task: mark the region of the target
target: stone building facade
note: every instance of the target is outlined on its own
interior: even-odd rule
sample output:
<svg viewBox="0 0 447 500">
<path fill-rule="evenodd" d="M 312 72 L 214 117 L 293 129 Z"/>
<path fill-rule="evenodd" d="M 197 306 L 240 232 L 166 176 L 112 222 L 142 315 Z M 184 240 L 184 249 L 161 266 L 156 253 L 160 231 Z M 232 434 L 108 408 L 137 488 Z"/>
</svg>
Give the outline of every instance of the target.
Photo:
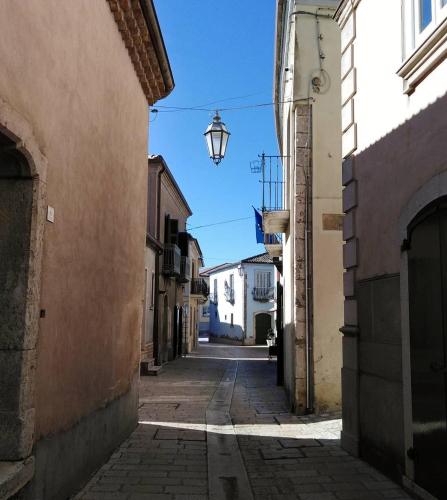
<svg viewBox="0 0 447 500">
<path fill-rule="evenodd" d="M 148 106 L 172 91 L 173 80 L 152 1 L 79 0 L 75 2 L 45 1 L 24 0 L 0 2 L 1 70 L 0 77 L 0 261 L 0 373 L 0 489 L 4 498 L 22 489 L 23 497 L 35 500 L 67 498 L 135 427 L 137 420 L 139 349 L 143 285 L 141 270 L 144 264 L 144 219 L 146 198 Z"/>
<path fill-rule="evenodd" d="M 282 274 L 281 283 L 283 294 L 281 313 L 283 336 L 284 384 L 292 407 L 299 414 L 339 409 L 341 405 L 340 369 L 341 365 L 341 339 L 338 330 L 343 318 L 341 229 L 342 215 L 339 161 L 341 157 L 339 102 L 339 28 L 332 18 L 337 2 L 333 0 L 317 0 L 303 1 L 277 0 L 275 68 L 274 87 L 276 128 L 283 165 L 283 177 L 282 209 L 264 210 L 263 215 L 263 229 L 267 235 L 282 235 L 282 245 L 277 237 L 273 246 L 268 238 L 267 250 L 278 259 Z"/>
<path fill-rule="evenodd" d="M 192 215 L 192 211 L 162 156 L 158 155 L 149 157 L 148 162 L 149 177 L 146 252 L 146 262 L 149 267 L 154 251 L 154 298 L 153 323 L 147 322 L 145 327 L 150 331 L 146 334 L 151 340 L 153 345 L 152 349 L 155 365 L 160 365 L 179 356 L 183 353 L 184 334 L 183 330 L 184 320 L 184 286 L 190 279 L 189 236 L 186 231 L 186 222 L 188 217 Z"/>
<path fill-rule="evenodd" d="M 188 234 L 189 238 L 189 253 L 188 253 L 190 269 L 189 281 L 184 286 L 184 323 L 183 327 L 184 343 L 184 353 L 188 353 L 198 347 L 200 315 L 201 307 L 208 299 L 208 294 L 209 290 L 206 280 L 199 275 L 200 268 L 204 265 L 203 255 L 198 240 Z"/>
<path fill-rule="evenodd" d="M 221 342 L 243 345 L 266 345 L 266 336 L 269 329 L 275 331 L 276 296 L 275 292 L 276 272 L 272 259 L 268 254 L 264 253 L 244 259 L 238 262 L 215 266 L 202 271 L 202 275 L 207 275 L 210 285 L 209 334 L 210 341 Z"/>
<path fill-rule="evenodd" d="M 444 293 L 446 224 L 445 198 L 447 194 L 447 159 L 445 148 L 447 131 L 447 1 L 411 2 L 388 2 L 384 0 L 341 1 L 335 17 L 341 28 L 341 50 L 344 212 L 344 284 L 345 306 L 343 333 L 343 422 L 342 445 L 352 453 L 358 454 L 426 498 L 444 498 L 447 490 L 445 449 L 447 444 L 446 406 L 447 396 L 445 372 L 447 364 L 445 321 L 446 301 Z M 386 36 L 378 36 L 378 25 Z"/>
</svg>

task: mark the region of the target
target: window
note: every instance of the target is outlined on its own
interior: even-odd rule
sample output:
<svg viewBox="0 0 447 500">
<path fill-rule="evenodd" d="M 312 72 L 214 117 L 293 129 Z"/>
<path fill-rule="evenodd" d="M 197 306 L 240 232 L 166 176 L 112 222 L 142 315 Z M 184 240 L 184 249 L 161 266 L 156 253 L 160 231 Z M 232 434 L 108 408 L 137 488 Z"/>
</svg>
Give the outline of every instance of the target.
<svg viewBox="0 0 447 500">
<path fill-rule="evenodd" d="M 234 327 L 233 314 L 232 312 L 231 315 L 231 321 L 230 326 L 233 327 Z"/>
<path fill-rule="evenodd" d="M 422 32 L 432 21 L 433 14 L 432 9 L 432 0 L 419 0 L 419 17 L 418 21 L 419 23 L 419 32 Z"/>
<path fill-rule="evenodd" d="M 230 280 L 230 289 L 233 290 L 234 288 L 234 276 L 232 273 L 229 278 Z"/>
<path fill-rule="evenodd" d="M 409 4 L 409 0 L 407 0 L 408 8 L 410 8 L 413 13 L 413 48 L 415 48 L 422 43 L 427 36 L 438 26 L 447 15 L 447 0 L 412 0 L 412 5 Z"/>
<path fill-rule="evenodd" d="M 269 288 L 272 286 L 271 283 L 271 273 L 268 271 L 256 271 L 255 278 L 255 287 L 258 288 Z"/>
<path fill-rule="evenodd" d="M 447 0 L 403 0 L 403 63 L 396 73 L 404 79 L 404 92 L 410 95 L 415 89 L 439 64 L 444 59 L 446 44 L 444 40 L 447 33 Z"/>
</svg>

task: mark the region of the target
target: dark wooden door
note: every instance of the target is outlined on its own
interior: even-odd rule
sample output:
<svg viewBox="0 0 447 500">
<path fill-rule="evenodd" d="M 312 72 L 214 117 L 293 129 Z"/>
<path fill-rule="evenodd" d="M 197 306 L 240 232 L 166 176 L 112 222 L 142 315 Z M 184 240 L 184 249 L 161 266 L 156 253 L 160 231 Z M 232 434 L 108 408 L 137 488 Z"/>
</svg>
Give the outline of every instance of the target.
<svg viewBox="0 0 447 500">
<path fill-rule="evenodd" d="M 265 313 L 261 313 L 256 315 L 255 320 L 256 344 L 261 345 L 267 345 L 267 338 L 268 330 L 272 328 L 271 315 Z"/>
<path fill-rule="evenodd" d="M 416 483 L 438 498 L 447 499 L 447 427 L 446 423 L 447 409 L 446 383 L 447 371 L 446 357 L 447 301 L 447 203 L 441 202 L 427 210 L 418 217 L 410 229 L 410 246 L 408 254 L 410 329 L 412 408 L 413 422 L 413 449 L 409 451 L 409 456 L 414 459 Z"/>
</svg>

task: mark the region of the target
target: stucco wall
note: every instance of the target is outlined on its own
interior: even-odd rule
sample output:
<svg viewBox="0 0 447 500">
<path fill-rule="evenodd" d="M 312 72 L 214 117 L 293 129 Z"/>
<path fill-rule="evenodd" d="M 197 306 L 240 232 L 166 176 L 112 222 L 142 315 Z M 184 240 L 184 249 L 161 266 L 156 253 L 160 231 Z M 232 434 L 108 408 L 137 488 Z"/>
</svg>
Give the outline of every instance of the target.
<svg viewBox="0 0 447 500">
<path fill-rule="evenodd" d="M 404 92 L 405 82 L 397 73 L 404 60 L 404 25 L 400 3 L 383 0 L 361 0 L 356 10 L 354 36 L 352 40 L 356 76 L 354 118 L 357 128 L 357 147 L 352 158 L 344 163 L 344 204 L 351 222 L 345 225 L 345 236 L 349 241 L 345 248 L 345 264 L 348 269 L 345 291 L 348 304 L 345 308 L 345 324 L 359 330 L 354 336 L 344 338 L 343 398 L 344 432 L 342 442 L 346 448 L 357 449 L 361 455 L 400 480 L 403 473 L 411 474 L 411 467 L 405 471 L 406 451 L 410 445 L 404 441 L 404 417 L 405 399 L 403 365 L 409 366 L 410 360 L 402 357 L 402 325 L 405 318 L 401 317 L 402 256 L 399 218 L 412 196 L 435 175 L 446 171 L 445 139 L 447 132 L 447 61 L 443 61 L 416 86 L 414 93 L 409 95 Z M 387 37 L 374 35 L 379 22 Z M 370 43 L 374 36 L 374 48 Z"/>
<path fill-rule="evenodd" d="M 138 366 L 144 260 L 144 240 L 146 193 L 147 104 L 128 54 L 107 3 L 82 0 L 75 2 L 47 0 L 44 10 L 39 0 L 14 1 L 8 0 L 0 4 L 1 60 L 0 97 L 28 121 L 39 146 L 48 161 L 47 201 L 55 210 L 55 224 L 47 223 L 45 228 L 41 304 L 46 316 L 40 319 L 36 378 L 36 418 L 35 439 L 70 428 L 83 417 L 129 391 Z M 136 415 L 136 405 L 130 413 Z"/>
<path fill-rule="evenodd" d="M 363 455 L 399 478 L 404 468 L 402 366 L 400 321 L 401 308 L 399 282 L 401 259 L 401 241 L 399 233 L 399 217 L 407 202 L 419 188 L 437 174 L 447 170 L 447 160 L 445 154 L 445 136 L 447 132 L 447 97 L 445 95 L 357 155 L 355 159 L 355 178 L 357 185 L 357 205 L 355 209 L 355 230 L 358 243 L 357 293 L 359 336 L 359 367 L 360 449 Z M 384 285 L 395 275 L 396 285 L 391 288 Z M 358 404 L 346 396 L 346 405 Z M 365 118 L 360 115 L 358 119 L 360 129 Z M 379 425 L 386 416 L 386 429 Z M 362 409 L 367 401 L 369 410 Z M 390 406 L 394 411 L 388 413 Z"/>
<path fill-rule="evenodd" d="M 191 295 L 191 281 L 190 281 L 184 285 L 184 302 L 187 306 L 188 316 L 185 322 L 185 336 L 187 344 L 186 348 L 186 352 L 190 352 L 197 347 L 199 331 L 199 326 L 201 306 L 200 304 L 205 297 L 196 295 Z M 201 255 L 197 246 L 195 240 L 189 239 L 188 244 L 188 248 L 190 263 L 190 270 L 191 274 L 190 278 L 199 278 L 200 261 Z"/>
<path fill-rule="evenodd" d="M 155 274 L 156 252 L 151 248 L 146 246 L 145 257 L 145 269 L 146 293 L 144 297 L 144 313 L 142 321 L 141 350 L 142 348 L 142 359 L 147 359 L 152 360 L 154 357 L 154 348 L 153 344 L 154 338 L 154 308 L 157 291 L 153 290 L 155 283 Z"/>
<path fill-rule="evenodd" d="M 445 101 L 447 74 L 447 59 L 442 63 L 418 86 L 413 94 L 409 96 L 404 93 L 403 80 L 395 73 L 403 62 L 401 5 L 383 0 L 361 0 L 356 12 L 356 37 L 354 41 L 354 65 L 357 75 L 357 91 L 355 97 L 355 119 L 357 123 L 358 137 L 357 160 L 356 177 L 358 181 L 358 198 L 361 202 L 356 212 L 360 217 L 375 212 L 368 225 L 358 224 L 357 235 L 362 243 L 357 277 L 361 279 L 371 276 L 398 272 L 400 264 L 399 242 L 395 224 L 403 205 L 420 186 L 433 176 L 446 168 L 445 151 L 442 146 L 442 132 L 445 128 Z M 380 19 L 388 37 L 375 37 L 375 46 L 373 51 L 370 42 L 375 24 Z M 387 15 L 383 16 L 383 9 L 387 9 Z M 391 190 L 392 196 L 384 196 Z M 379 241 L 380 245 L 372 244 Z"/>
<path fill-rule="evenodd" d="M 210 331 L 211 335 L 219 337 L 224 337 L 241 341 L 245 338 L 244 319 L 244 279 L 239 275 L 237 265 L 222 271 L 210 274 L 210 289 L 212 294 L 214 291 L 214 280 L 217 279 L 218 301 L 218 305 L 212 304 L 210 310 Z M 230 283 L 230 274 L 234 275 L 234 305 L 225 299 L 225 282 Z M 233 314 L 233 328 L 231 325 L 231 314 Z"/>
<path fill-rule="evenodd" d="M 168 277 L 162 273 L 162 265 L 163 257 L 161 257 L 160 274 L 160 293 L 158 298 L 159 302 L 159 313 L 158 334 L 160 339 L 159 348 L 163 349 L 162 344 L 166 342 L 167 353 L 162 356 L 162 360 L 165 361 L 172 359 L 175 351 L 173 343 L 174 325 L 174 313 L 175 307 L 181 308 L 183 304 L 183 290 L 181 285 L 172 277 Z M 171 181 L 166 171 L 161 174 L 160 209 L 160 239 L 164 243 L 166 215 L 170 215 L 171 219 L 178 219 L 178 232 L 184 232 L 186 227 L 186 220 L 189 213 L 176 188 Z M 168 299 L 168 321 L 165 329 L 164 320 L 164 291 Z M 167 329 L 167 338 L 163 340 L 163 332 Z"/>
<path fill-rule="evenodd" d="M 285 44 L 280 75 L 288 68 L 287 76 L 282 77 L 280 101 L 286 101 L 280 108 L 278 115 L 280 122 L 280 140 L 282 154 L 289 157 L 284 160 L 285 206 L 290 212 L 289 228 L 284 237 L 283 256 L 285 385 L 292 404 L 300 411 L 304 411 L 306 402 L 305 375 L 306 275 L 304 236 L 306 179 L 304 171 L 310 168 L 312 184 L 312 212 L 310 216 L 312 235 L 310 263 L 312 267 L 313 349 L 314 404 L 317 411 L 339 409 L 341 390 L 340 376 L 341 358 L 341 337 L 338 331 L 343 322 L 342 265 L 342 231 L 322 226 L 324 214 L 342 214 L 340 161 L 341 157 L 339 102 L 340 98 L 340 68 L 339 29 L 335 21 L 322 16 L 331 14 L 331 10 L 319 10 L 319 22 L 322 38 L 318 47 L 316 18 L 312 15 L 298 14 L 287 20 L 284 29 Z M 295 11 L 316 12 L 315 7 L 335 7 L 333 2 L 296 2 Z M 320 76 L 323 83 L 319 92 L 314 91 L 310 82 L 314 76 Z M 320 65 L 318 56 L 320 47 L 324 57 L 322 64 L 328 78 L 324 79 L 317 71 Z M 296 100 L 303 99 L 294 106 L 286 102 L 292 98 Z M 306 98 L 310 95 L 313 99 L 308 109 Z"/>
<path fill-rule="evenodd" d="M 256 264 L 244 263 L 243 265 L 246 276 L 247 291 L 246 320 L 246 335 L 247 343 L 255 343 L 255 317 L 258 312 L 274 312 L 276 309 L 276 303 L 274 299 L 266 302 L 254 301 L 252 291 L 256 284 L 256 271 L 267 272 L 268 270 L 271 274 L 271 286 L 276 290 L 275 268 L 273 264 Z M 272 314 L 272 329 L 275 329 L 274 320 Z"/>
</svg>

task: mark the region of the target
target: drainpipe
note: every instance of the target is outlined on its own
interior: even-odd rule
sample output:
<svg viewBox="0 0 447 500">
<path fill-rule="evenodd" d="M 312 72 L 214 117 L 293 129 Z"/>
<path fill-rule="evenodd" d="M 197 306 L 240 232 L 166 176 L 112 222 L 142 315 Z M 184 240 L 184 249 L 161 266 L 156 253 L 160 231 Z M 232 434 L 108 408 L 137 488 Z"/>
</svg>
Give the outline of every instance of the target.
<svg viewBox="0 0 447 500">
<path fill-rule="evenodd" d="M 159 340 L 158 336 L 159 330 L 159 294 L 160 272 L 160 257 L 163 251 L 159 250 L 156 253 L 155 264 L 154 297 L 154 320 L 153 329 L 154 351 L 157 366 L 161 364 L 159 356 Z M 160 171 L 158 172 L 157 189 L 157 205 L 156 209 L 157 213 L 156 230 L 156 239 L 160 244 L 160 231 L 161 199 L 161 177 L 165 169 L 164 165 L 162 165 Z"/>
</svg>

